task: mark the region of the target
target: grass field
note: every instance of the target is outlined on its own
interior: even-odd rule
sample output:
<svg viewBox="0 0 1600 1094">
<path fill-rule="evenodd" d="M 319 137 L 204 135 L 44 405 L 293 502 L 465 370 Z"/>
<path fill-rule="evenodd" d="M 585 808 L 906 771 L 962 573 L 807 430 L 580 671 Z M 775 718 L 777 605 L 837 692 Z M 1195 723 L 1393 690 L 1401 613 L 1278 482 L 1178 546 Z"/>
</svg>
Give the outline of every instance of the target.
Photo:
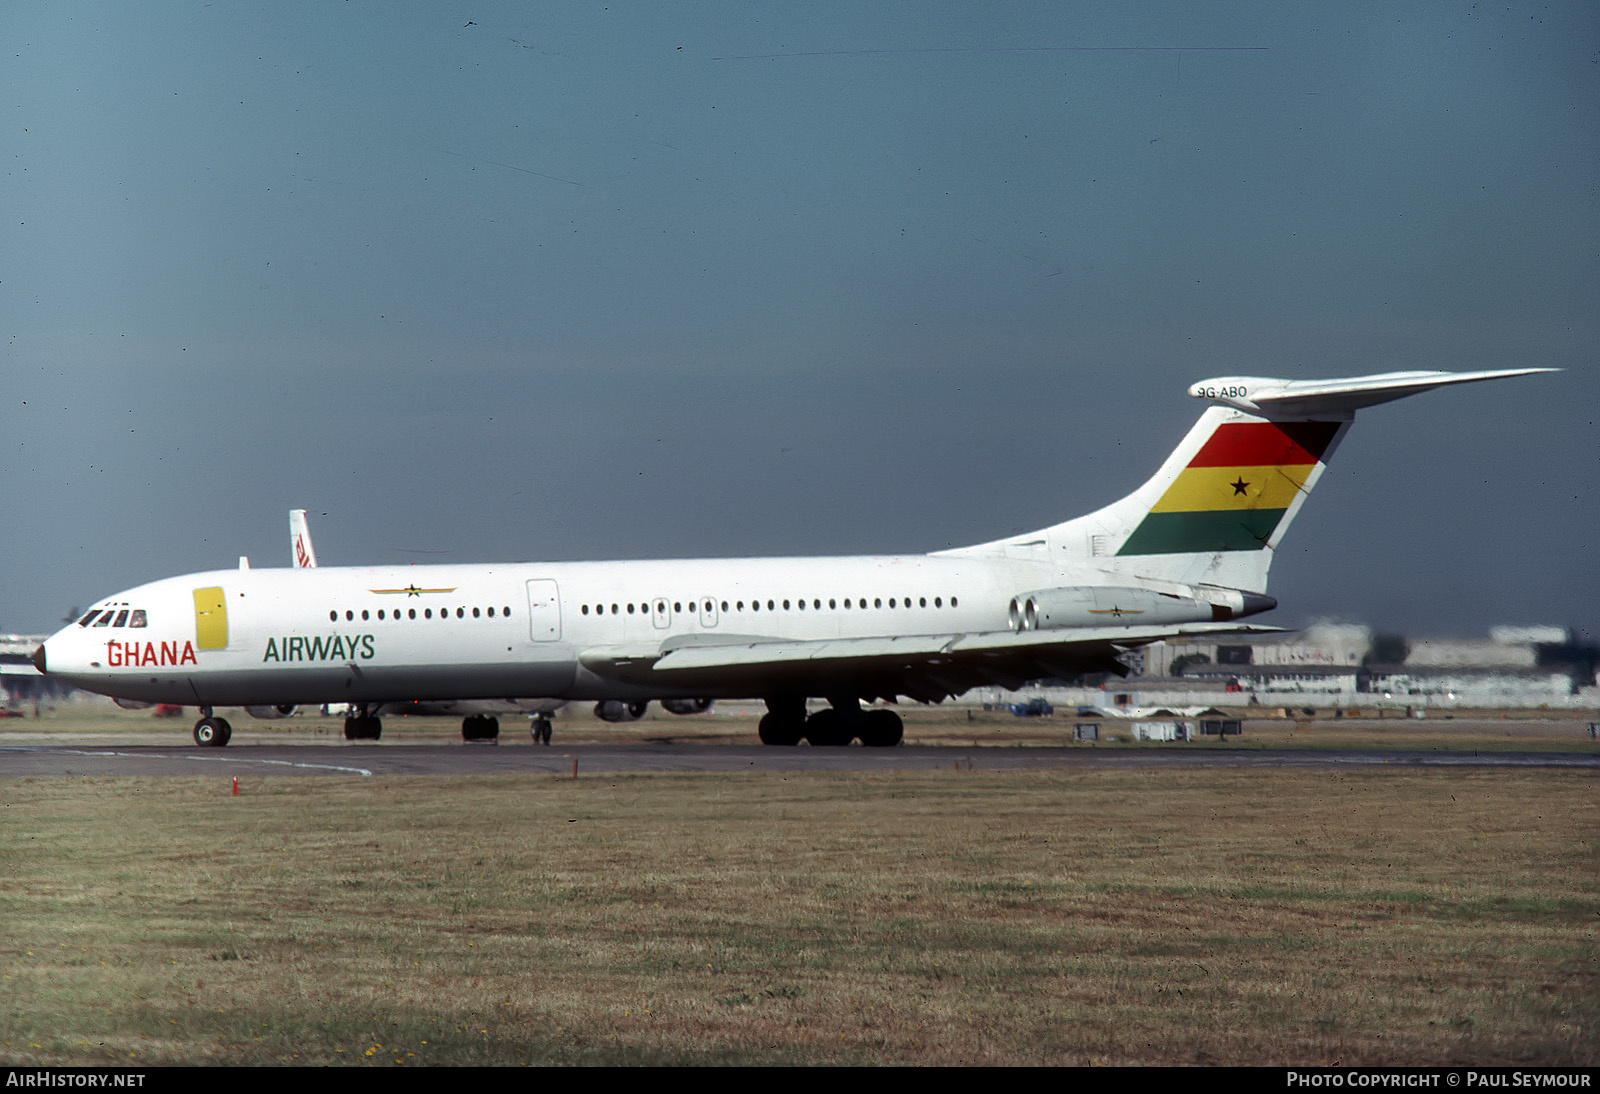
<svg viewBox="0 0 1600 1094">
<path fill-rule="evenodd" d="M 992 773 L 954 770 L 941 774 L 253 779 L 239 798 L 219 778 L 0 779 L 0 1059 L 9 1064 L 1129 1064 L 1595 1064 L 1600 1053 L 1600 883 L 1594 774 L 1515 770 Z"/>
</svg>

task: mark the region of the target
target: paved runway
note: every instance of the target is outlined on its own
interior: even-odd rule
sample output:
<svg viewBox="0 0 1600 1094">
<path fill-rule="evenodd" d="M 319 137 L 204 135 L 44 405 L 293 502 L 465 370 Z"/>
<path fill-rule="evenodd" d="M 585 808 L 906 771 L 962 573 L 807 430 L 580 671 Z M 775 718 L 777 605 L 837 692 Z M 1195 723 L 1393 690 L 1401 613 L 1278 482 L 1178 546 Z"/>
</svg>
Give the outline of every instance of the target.
<svg viewBox="0 0 1600 1094">
<path fill-rule="evenodd" d="M 0 778 L 121 775 L 326 776 L 542 774 L 570 775 L 659 772 L 713 773 L 843 771 L 994 770 L 1039 770 L 1125 768 L 1359 767 L 1363 768 L 1530 767 L 1600 770 L 1600 754 L 1575 752 L 1326 750 L 1226 748 L 942 747 L 905 746 L 888 749 L 637 744 L 621 745 L 575 745 L 563 748 L 499 747 L 492 745 L 361 745 L 311 746 L 231 746 L 227 748 L 49 745 L 0 747 Z"/>
</svg>

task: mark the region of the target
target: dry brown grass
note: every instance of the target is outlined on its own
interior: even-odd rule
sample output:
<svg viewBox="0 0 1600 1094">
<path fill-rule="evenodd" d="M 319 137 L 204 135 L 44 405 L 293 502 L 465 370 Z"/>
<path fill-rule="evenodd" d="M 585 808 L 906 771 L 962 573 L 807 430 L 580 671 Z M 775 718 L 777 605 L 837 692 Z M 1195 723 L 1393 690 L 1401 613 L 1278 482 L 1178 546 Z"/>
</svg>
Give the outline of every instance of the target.
<svg viewBox="0 0 1600 1094">
<path fill-rule="evenodd" d="M 1595 776 L 1523 771 L 960 773 L 941 774 L 311 779 L 251 779 L 236 799 L 221 779 L 31 779 L 0 782 L 0 1052 L 6 1063 L 884 1063 L 1593 1064 L 1600 1053 Z"/>
</svg>

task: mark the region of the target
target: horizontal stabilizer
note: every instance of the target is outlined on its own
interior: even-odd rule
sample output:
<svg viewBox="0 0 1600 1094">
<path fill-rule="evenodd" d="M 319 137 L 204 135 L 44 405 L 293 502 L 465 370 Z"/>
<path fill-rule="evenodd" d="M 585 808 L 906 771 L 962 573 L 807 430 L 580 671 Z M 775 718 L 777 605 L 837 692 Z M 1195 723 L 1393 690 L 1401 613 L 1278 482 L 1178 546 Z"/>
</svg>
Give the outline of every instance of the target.
<svg viewBox="0 0 1600 1094">
<path fill-rule="evenodd" d="M 1547 367 L 1453 373 L 1444 371 L 1409 371 L 1336 379 L 1294 381 L 1260 377 L 1231 377 L 1200 381 L 1187 390 L 1191 397 L 1206 399 L 1258 414 L 1295 417 L 1332 416 L 1345 417 L 1362 408 L 1429 391 L 1443 386 L 1556 371 Z"/>
</svg>

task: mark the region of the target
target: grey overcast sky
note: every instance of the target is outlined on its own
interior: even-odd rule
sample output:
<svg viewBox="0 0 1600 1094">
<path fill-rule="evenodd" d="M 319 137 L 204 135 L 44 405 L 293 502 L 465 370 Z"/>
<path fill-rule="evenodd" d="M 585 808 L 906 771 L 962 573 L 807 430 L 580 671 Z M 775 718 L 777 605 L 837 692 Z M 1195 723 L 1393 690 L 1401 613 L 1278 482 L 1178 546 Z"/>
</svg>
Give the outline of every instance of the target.
<svg viewBox="0 0 1600 1094">
<path fill-rule="evenodd" d="M 1566 372 L 1441 392 L 1364 412 L 1282 548 L 1272 576 L 1282 626 L 1331 616 L 1410 634 L 1479 636 L 1495 622 L 1600 625 L 1596 493 L 1600 399 L 1600 5 L 1549 3 L 766 3 L 19 2 L 6 5 L 0 78 L 0 538 L 0 631 L 49 632 L 74 607 L 149 579 L 217 567 L 288 564 L 287 510 L 307 507 L 323 564 L 928 551 L 1034 528 L 1096 508 L 1143 481 L 1199 412 L 1184 387 L 1212 375 L 1335 376 L 1396 369 L 1558 367 Z"/>
</svg>

